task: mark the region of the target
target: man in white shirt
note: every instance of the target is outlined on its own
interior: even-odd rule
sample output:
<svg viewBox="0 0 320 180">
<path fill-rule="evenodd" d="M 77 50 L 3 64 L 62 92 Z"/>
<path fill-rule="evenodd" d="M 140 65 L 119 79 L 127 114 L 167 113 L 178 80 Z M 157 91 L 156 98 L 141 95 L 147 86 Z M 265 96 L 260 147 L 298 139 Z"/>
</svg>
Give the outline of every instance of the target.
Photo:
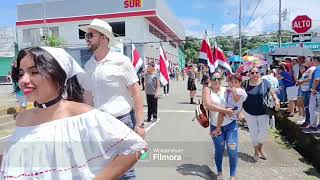
<svg viewBox="0 0 320 180">
<path fill-rule="evenodd" d="M 119 53 L 110 51 L 110 47 L 114 46 L 116 41 L 112 31 L 112 27 L 104 21 L 99 19 L 94 19 L 89 26 L 82 28 L 86 33 L 85 36 L 88 48 L 93 51 L 93 55 L 84 67 L 85 75 L 79 76 L 79 81 L 85 90 L 84 95 L 84 102 L 93 106 L 114 116 L 124 123 L 138 134 L 143 137 L 145 133 L 144 124 L 143 103 L 138 82 L 138 78 L 135 70 L 129 58 Z M 124 176 L 119 179 L 124 180 L 131 180 L 135 179 L 135 174 L 133 169 L 130 169 Z"/>
</svg>

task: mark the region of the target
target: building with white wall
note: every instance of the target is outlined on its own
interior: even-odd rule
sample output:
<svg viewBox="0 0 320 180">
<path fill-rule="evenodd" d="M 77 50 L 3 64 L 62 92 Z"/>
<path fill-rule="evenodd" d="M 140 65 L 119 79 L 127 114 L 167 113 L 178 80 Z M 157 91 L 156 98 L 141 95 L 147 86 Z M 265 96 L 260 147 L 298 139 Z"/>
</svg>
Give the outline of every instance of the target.
<svg viewBox="0 0 320 180">
<path fill-rule="evenodd" d="M 147 61 L 157 61 L 159 58 L 159 46 L 161 41 L 168 58 L 173 64 L 179 64 L 179 53 L 178 49 L 185 37 L 185 31 L 182 25 L 169 9 L 164 0 L 70 0 L 47 1 L 45 0 L 41 3 L 36 3 L 17 5 L 17 33 L 18 45 L 20 49 L 26 47 L 43 44 L 43 38 L 47 35 L 54 35 L 65 41 L 66 47 L 73 55 L 84 61 L 87 59 L 85 50 L 86 44 L 84 37 L 84 32 L 79 29 L 80 26 L 87 25 L 95 18 L 102 19 L 110 23 L 113 28 L 114 33 L 118 35 L 117 39 L 125 44 L 125 46 L 133 42 L 143 58 Z M 130 55 L 130 48 L 124 48 L 125 54 Z"/>
</svg>

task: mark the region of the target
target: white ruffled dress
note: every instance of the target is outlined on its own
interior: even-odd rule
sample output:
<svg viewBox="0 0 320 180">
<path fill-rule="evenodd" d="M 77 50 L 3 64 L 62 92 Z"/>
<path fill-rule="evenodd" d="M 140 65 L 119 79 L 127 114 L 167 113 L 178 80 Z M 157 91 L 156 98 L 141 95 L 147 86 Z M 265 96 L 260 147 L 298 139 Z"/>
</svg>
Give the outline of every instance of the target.
<svg viewBox="0 0 320 180">
<path fill-rule="evenodd" d="M 0 179 L 17 179 L 64 180 L 91 180 L 97 175 L 117 156 L 121 154 L 125 155 L 137 152 L 147 147 L 146 142 L 137 134 L 117 119 L 107 113 L 94 109 L 82 114 L 75 116 L 56 120 L 36 126 L 22 127 L 17 127 L 8 144 L 3 156 L 0 174 Z"/>
</svg>

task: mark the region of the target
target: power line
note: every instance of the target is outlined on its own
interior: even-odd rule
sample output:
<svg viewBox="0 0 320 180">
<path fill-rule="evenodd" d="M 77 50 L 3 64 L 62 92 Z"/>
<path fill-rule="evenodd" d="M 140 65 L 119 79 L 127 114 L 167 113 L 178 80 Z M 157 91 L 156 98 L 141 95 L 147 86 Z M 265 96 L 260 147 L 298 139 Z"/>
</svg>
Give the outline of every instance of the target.
<svg viewBox="0 0 320 180">
<path fill-rule="evenodd" d="M 256 10 L 261 2 L 263 1 L 261 0 L 260 0 L 256 6 L 254 10 L 247 23 L 243 31 L 244 32 L 248 26 L 252 18 L 256 11 Z"/>
<path fill-rule="evenodd" d="M 247 31 L 247 33 L 251 31 L 255 26 L 255 25 L 263 19 L 264 19 L 265 16 L 279 3 L 278 1 L 263 15 L 258 21 L 257 21 L 254 23 L 249 31 Z"/>
</svg>

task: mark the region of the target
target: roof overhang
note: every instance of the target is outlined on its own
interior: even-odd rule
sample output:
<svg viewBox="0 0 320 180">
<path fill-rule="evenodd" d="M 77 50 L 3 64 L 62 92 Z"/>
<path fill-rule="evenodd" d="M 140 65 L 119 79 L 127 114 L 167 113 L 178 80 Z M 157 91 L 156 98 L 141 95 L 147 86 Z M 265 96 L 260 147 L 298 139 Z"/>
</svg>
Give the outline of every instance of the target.
<svg viewBox="0 0 320 180">
<path fill-rule="evenodd" d="M 157 27 L 169 37 L 174 41 L 179 42 L 182 40 L 173 30 L 171 30 L 169 26 L 158 16 L 156 11 L 154 10 L 151 10 L 147 11 L 126 12 L 122 13 L 105 14 L 95 15 L 81 16 L 73 17 L 66 17 L 54 18 L 46 19 L 44 22 L 44 19 L 39 19 L 23 21 L 17 21 L 16 24 L 17 27 L 26 26 L 37 25 L 46 23 L 47 24 L 57 23 L 74 22 L 79 21 L 92 20 L 96 18 L 101 19 L 121 18 L 130 17 L 144 17 L 150 22 Z"/>
</svg>

